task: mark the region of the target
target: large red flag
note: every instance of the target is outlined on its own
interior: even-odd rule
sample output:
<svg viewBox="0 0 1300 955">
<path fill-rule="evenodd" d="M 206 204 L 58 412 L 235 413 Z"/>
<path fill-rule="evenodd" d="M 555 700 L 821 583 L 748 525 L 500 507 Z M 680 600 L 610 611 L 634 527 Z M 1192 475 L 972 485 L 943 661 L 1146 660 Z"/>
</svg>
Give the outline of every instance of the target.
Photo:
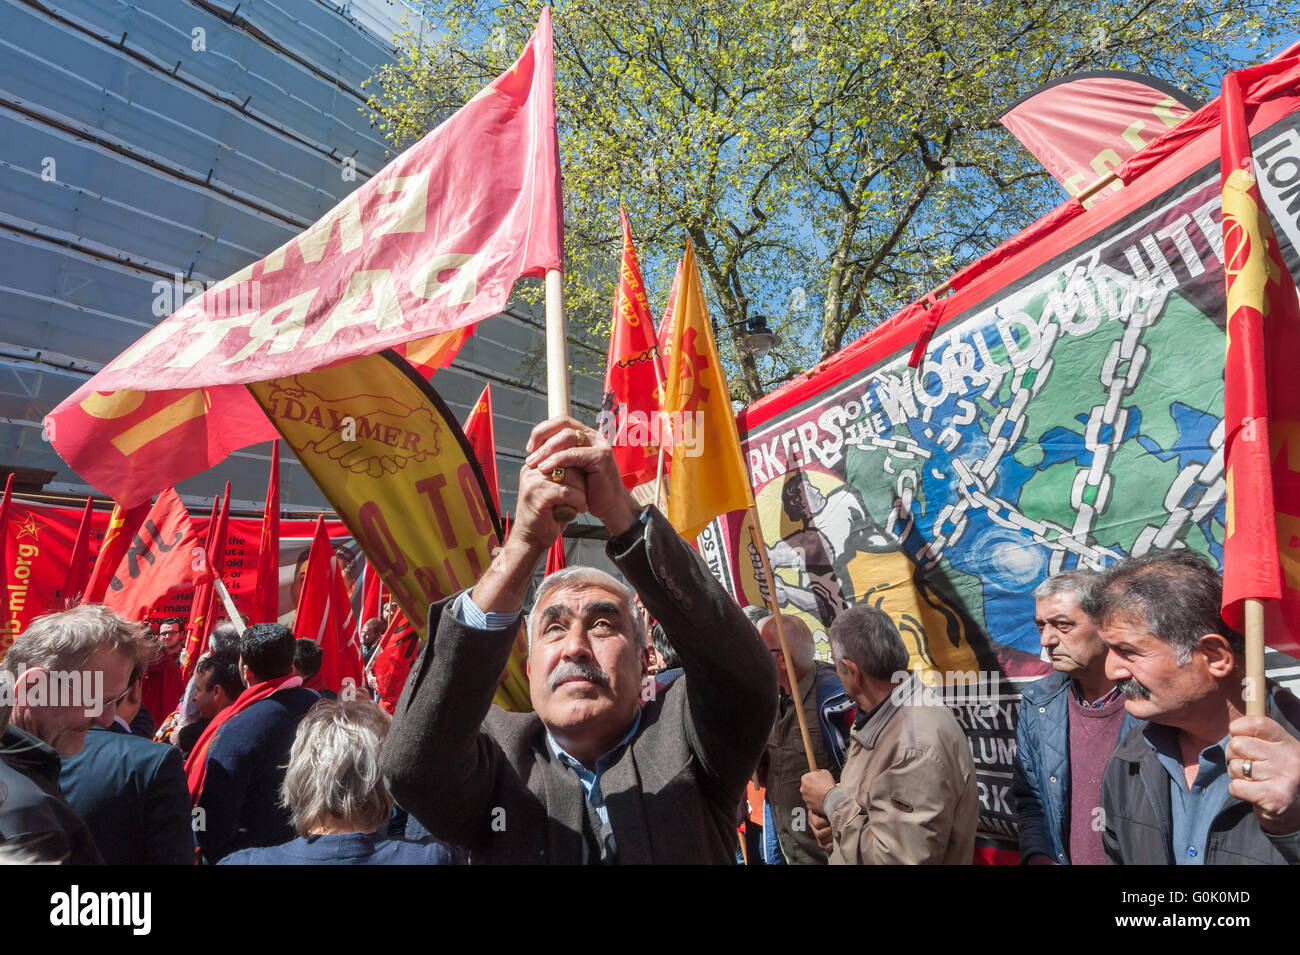
<svg viewBox="0 0 1300 955">
<path fill-rule="evenodd" d="M 250 623 L 263 622 L 276 622 L 279 612 L 280 485 L 279 444 L 278 439 L 272 444 L 270 473 L 258 550 L 255 592 L 253 598 Z"/>
<path fill-rule="evenodd" d="M 93 497 L 88 496 L 74 542 L 65 585 L 63 591 L 63 602 L 67 607 L 79 603 L 90 576 L 92 565 L 90 559 L 90 542 L 93 513 Z"/>
<path fill-rule="evenodd" d="M 210 635 L 222 613 L 223 602 L 216 588 L 216 581 L 220 579 L 224 563 L 224 557 L 230 501 L 230 482 L 226 481 L 220 507 L 216 512 L 214 521 L 209 524 L 209 532 L 205 543 L 206 557 L 212 571 L 210 581 L 199 587 L 196 591 L 192 607 L 182 673 L 187 682 L 192 675 L 199 659 L 208 649 Z"/>
<path fill-rule="evenodd" d="M 161 494 L 132 538 L 123 560 L 110 580 L 103 604 L 128 620 L 143 620 L 157 603 L 172 594 L 191 589 L 210 577 L 211 571 L 185 507 L 174 488 L 168 488 Z"/>
<path fill-rule="evenodd" d="M 630 488 L 654 479 L 657 470 L 659 422 L 658 413 L 662 403 L 663 374 L 658 351 L 658 343 L 625 211 L 620 207 L 623 236 L 623 255 L 619 282 L 615 295 L 603 397 L 598 428 L 614 448 L 614 457 L 626 486 Z"/>
<path fill-rule="evenodd" d="M 1227 503 L 1224 549 L 1223 617 L 1235 630 L 1244 627 L 1243 602 L 1249 598 L 1265 601 L 1265 640 L 1276 648 L 1292 654 L 1300 649 L 1300 395 L 1292 376 L 1300 358 L 1300 314 L 1294 282 L 1283 260 L 1258 188 L 1238 76 L 1228 73 L 1223 84 L 1221 111 L 1224 264 L 1227 281 L 1227 343 L 1224 408 Z"/>
<path fill-rule="evenodd" d="M 7 551 L 8 524 L 13 481 L 12 470 L 7 477 L 3 494 L 0 498 L 0 659 L 2 659 L 20 626 L 19 622 L 13 618 L 10 608 Z"/>
<path fill-rule="evenodd" d="M 110 581 L 122 560 L 136 532 L 150 511 L 153 502 L 147 499 L 143 503 L 126 510 L 120 504 L 115 506 L 110 517 L 108 528 L 98 550 L 95 563 L 85 588 L 82 603 L 90 604 L 103 602 Z"/>
<path fill-rule="evenodd" d="M 491 401 L 490 384 L 487 384 L 465 422 L 463 430 L 473 450 L 498 513 L 500 509 L 492 406 Z"/>
<path fill-rule="evenodd" d="M 285 378 L 469 326 L 504 309 L 516 279 L 562 268 L 561 190 L 554 108 L 551 16 L 545 7 L 530 42 L 512 67 L 419 142 L 406 150 L 304 233 L 185 304 L 91 378 L 49 416 L 47 429 L 57 450 L 75 471 L 128 507 L 145 500 L 152 492 L 212 466 L 234 449 L 273 438 L 275 431 L 244 384 Z"/>
<path fill-rule="evenodd" d="M 322 650 L 322 664 L 318 679 L 320 687 L 339 693 L 349 679 L 353 688 L 361 685 L 363 666 L 356 625 L 341 566 L 325 528 L 324 517 L 320 516 L 317 521 L 293 626 L 295 636 L 315 640 Z"/>
<path fill-rule="evenodd" d="M 376 651 L 371 668 L 376 680 L 376 688 L 382 707 L 391 714 L 395 712 L 395 707 L 420 649 L 419 635 L 401 610 L 395 614 Z"/>
</svg>

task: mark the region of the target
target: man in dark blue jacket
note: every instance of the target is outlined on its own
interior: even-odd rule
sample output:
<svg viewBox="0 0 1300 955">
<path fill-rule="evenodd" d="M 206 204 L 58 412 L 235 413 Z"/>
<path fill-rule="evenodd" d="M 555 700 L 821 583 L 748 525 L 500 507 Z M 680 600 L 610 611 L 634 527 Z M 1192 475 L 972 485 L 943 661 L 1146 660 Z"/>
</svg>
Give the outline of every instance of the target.
<svg viewBox="0 0 1300 955">
<path fill-rule="evenodd" d="M 1085 571 L 1067 571 L 1046 580 L 1033 592 L 1036 599 L 1035 622 L 1055 672 L 1023 690 L 1017 732 L 1017 753 L 1012 790 L 1020 823 L 1020 853 L 1023 864 L 1104 864 L 1100 794 L 1104 769 L 1122 734 L 1133 722 L 1126 717 L 1123 697 L 1105 673 L 1106 648 L 1092 620 L 1080 607 L 1097 585 L 1098 575 Z"/>
<path fill-rule="evenodd" d="M 88 733 L 80 753 L 63 761 L 59 784 L 67 800 L 87 824 L 106 864 L 194 864 L 194 849 L 190 801 L 180 755 L 176 748 L 134 735 L 126 728 L 141 705 L 144 667 L 137 662 L 127 693 L 118 707 L 117 718 L 108 728 L 94 728 Z"/>
<path fill-rule="evenodd" d="M 213 863 L 236 849 L 283 844 L 294 836 L 287 810 L 279 804 L 280 789 L 298 723 L 320 698 L 316 693 L 301 686 L 301 678 L 292 675 L 296 639 L 290 630 L 278 624 L 262 623 L 249 627 L 240 638 L 241 671 L 249 690 L 218 719 L 233 711 L 218 728 L 206 748 L 206 760 L 195 820 L 196 834 L 206 860 Z M 202 739 L 191 760 L 202 756 Z"/>
</svg>

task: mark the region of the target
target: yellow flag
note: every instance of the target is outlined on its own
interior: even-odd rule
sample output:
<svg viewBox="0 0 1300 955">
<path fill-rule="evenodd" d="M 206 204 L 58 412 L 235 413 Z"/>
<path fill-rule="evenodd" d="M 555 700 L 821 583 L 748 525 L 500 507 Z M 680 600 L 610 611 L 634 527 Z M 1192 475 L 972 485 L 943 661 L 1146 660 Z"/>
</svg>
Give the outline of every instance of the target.
<svg viewBox="0 0 1300 955">
<path fill-rule="evenodd" d="M 750 507 L 754 503 L 749 477 L 743 462 L 729 392 L 712 332 L 693 249 L 688 239 L 682 263 L 681 281 L 673 317 L 671 354 L 667 356 L 664 411 L 673 431 L 668 519 L 686 540 L 693 540 L 711 520 L 721 514 Z"/>
</svg>

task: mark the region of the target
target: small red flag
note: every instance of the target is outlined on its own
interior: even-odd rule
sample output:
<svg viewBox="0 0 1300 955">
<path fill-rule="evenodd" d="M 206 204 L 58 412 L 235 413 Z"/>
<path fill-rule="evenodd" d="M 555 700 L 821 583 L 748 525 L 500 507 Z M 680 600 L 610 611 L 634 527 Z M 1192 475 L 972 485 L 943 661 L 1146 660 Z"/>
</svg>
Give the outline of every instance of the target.
<svg viewBox="0 0 1300 955">
<path fill-rule="evenodd" d="M 212 570 L 212 577 L 196 590 L 191 612 L 183 669 L 183 675 L 187 683 L 193 673 L 199 658 L 208 650 L 209 637 L 220 615 L 222 601 L 213 582 L 220 577 L 223 563 L 230 497 L 230 483 L 226 481 L 219 511 L 214 503 L 214 518 L 209 524 L 209 532 L 205 544 L 206 557 Z"/>
<path fill-rule="evenodd" d="M 420 648 L 418 634 L 400 609 L 395 614 L 376 651 L 372 667 L 381 706 L 392 715 L 395 711 L 395 707 Z"/>
<path fill-rule="evenodd" d="M 663 374 L 658 351 L 658 343 L 626 213 L 620 206 L 623 237 L 623 253 L 619 284 L 615 294 L 599 430 L 613 447 L 614 458 L 627 488 L 632 488 L 655 478 L 657 466 L 659 441 L 658 412 L 662 403 Z"/>
<path fill-rule="evenodd" d="M 1300 357 L 1300 314 L 1294 282 L 1284 262 L 1259 191 L 1238 75 L 1232 72 L 1224 78 L 1221 107 L 1224 266 L 1227 280 L 1227 343 L 1224 412 L 1227 503 L 1224 548 L 1223 616 L 1227 623 L 1240 631 L 1244 624 L 1243 602 L 1249 598 L 1264 601 L 1266 642 L 1287 654 L 1300 650 L 1300 494 L 1300 393 L 1291 377 Z"/>
<path fill-rule="evenodd" d="M 548 551 L 544 571 L 544 576 L 548 576 L 555 572 L 566 568 L 567 564 L 564 547 L 564 539 L 561 534 L 556 539 Z"/>
<path fill-rule="evenodd" d="M 381 618 L 384 600 L 383 584 L 380 576 L 373 566 L 367 562 L 364 572 L 361 620 L 362 625 L 368 620 Z"/>
<path fill-rule="evenodd" d="M 210 566 L 198 545 L 198 538 L 184 506 L 174 488 L 168 488 L 161 494 L 132 538 L 122 561 L 111 578 L 103 604 L 128 620 L 144 620 L 156 604 L 171 594 L 193 588 L 211 575 Z"/>
<path fill-rule="evenodd" d="M 133 537 L 148 514 L 152 505 L 150 499 L 126 511 L 119 505 L 115 505 L 104 537 L 100 545 L 92 572 L 86 585 L 82 602 L 86 604 L 102 603 L 109 586 L 109 582 L 124 557 Z"/>
<path fill-rule="evenodd" d="M 498 514 L 500 510 L 493 418 L 490 389 L 488 383 L 466 420 L 463 431 L 471 446 L 478 461 Z"/>
<path fill-rule="evenodd" d="M 256 580 L 252 614 L 248 623 L 277 621 L 279 612 L 280 482 L 278 439 L 272 443 L 270 473 L 258 550 Z"/>
<path fill-rule="evenodd" d="M 79 604 L 91 573 L 90 546 L 91 527 L 93 518 L 93 497 L 88 496 L 86 501 L 69 562 L 68 573 L 62 597 L 64 605 L 70 607 Z"/>
<path fill-rule="evenodd" d="M 363 666 L 356 625 L 340 561 L 326 532 L 323 514 L 317 521 L 292 629 L 296 637 L 313 639 L 321 647 L 322 663 L 318 678 L 320 687 L 340 693 L 346 681 L 350 680 L 353 687 L 361 685 Z"/>
</svg>

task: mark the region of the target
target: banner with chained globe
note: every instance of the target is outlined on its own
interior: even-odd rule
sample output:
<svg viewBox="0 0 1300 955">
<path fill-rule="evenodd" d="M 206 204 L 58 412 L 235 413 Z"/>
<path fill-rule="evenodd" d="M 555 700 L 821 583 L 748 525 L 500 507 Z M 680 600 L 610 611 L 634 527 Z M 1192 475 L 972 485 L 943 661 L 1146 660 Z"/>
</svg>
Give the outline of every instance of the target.
<svg viewBox="0 0 1300 955">
<path fill-rule="evenodd" d="M 829 658 L 826 630 L 841 609 L 863 600 L 884 608 L 898 624 L 915 668 L 935 685 L 969 735 L 979 779 L 983 859 L 1007 861 L 1018 837 L 1010 788 L 1020 690 L 1050 669 L 1041 659 L 1032 590 L 1050 575 L 1069 568 L 1100 568 L 1126 555 L 1179 547 L 1197 550 L 1221 565 L 1225 498 L 1222 422 L 1225 308 L 1217 103 L 1212 103 L 1123 168 L 1126 188 L 1085 211 L 1074 200 L 956 279 L 937 326 L 916 306 L 740 415 L 742 439 L 782 610 L 803 617 L 815 634 L 819 656 Z M 1264 93 L 1252 126 L 1259 181 L 1293 275 L 1300 236 L 1300 82 Z M 763 603 L 767 591 L 746 518 L 735 514 L 710 526 L 700 540 L 700 551 L 743 603 Z M 918 369 L 907 365 L 914 342 L 929 323 L 933 331 Z"/>
</svg>

